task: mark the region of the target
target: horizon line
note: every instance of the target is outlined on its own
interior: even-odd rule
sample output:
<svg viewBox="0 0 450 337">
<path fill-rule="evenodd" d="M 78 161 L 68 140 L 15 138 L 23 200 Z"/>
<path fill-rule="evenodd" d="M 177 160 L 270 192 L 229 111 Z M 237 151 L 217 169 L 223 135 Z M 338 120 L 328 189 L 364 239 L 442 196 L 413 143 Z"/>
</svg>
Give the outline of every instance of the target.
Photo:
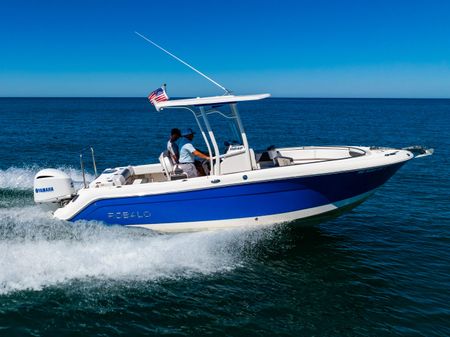
<svg viewBox="0 0 450 337">
<path fill-rule="evenodd" d="M 425 100 L 423 99 L 432 100 L 449 100 L 450 97 L 337 97 L 329 96 L 331 97 L 321 96 L 309 96 L 311 97 L 303 96 L 271 96 L 266 99 L 375 99 L 410 100 Z M 0 96 L 0 99 L 66 99 L 129 99 L 148 99 L 144 96 Z M 178 96 L 172 98 L 176 99 L 182 99 L 189 98 L 192 96 Z"/>
</svg>

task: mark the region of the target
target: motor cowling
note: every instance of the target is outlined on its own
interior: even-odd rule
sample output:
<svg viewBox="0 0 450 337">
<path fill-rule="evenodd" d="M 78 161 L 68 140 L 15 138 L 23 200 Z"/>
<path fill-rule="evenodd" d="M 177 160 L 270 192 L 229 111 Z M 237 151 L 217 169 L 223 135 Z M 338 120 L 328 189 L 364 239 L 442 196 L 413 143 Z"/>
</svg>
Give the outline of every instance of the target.
<svg viewBox="0 0 450 337">
<path fill-rule="evenodd" d="M 45 169 L 40 171 L 35 175 L 34 182 L 34 201 L 37 203 L 57 203 L 66 200 L 71 199 L 75 193 L 75 191 L 72 179 L 65 173 L 59 170 L 53 169 Z"/>
</svg>

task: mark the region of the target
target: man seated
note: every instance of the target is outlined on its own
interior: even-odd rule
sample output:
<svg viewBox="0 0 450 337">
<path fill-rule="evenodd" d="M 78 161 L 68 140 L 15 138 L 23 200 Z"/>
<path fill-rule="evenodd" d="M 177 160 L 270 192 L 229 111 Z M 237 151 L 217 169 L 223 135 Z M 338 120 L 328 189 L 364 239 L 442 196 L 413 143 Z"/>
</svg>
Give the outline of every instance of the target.
<svg viewBox="0 0 450 337">
<path fill-rule="evenodd" d="M 210 159 L 209 157 L 193 147 L 192 143 L 191 143 L 194 137 L 195 132 L 190 128 L 186 128 L 181 133 L 182 138 L 183 136 L 182 145 L 180 150 L 179 161 L 179 167 L 187 174 L 188 178 L 195 177 L 199 176 L 199 173 L 196 167 L 195 162 L 195 156 L 204 159 Z M 203 176 L 206 173 L 201 172 Z"/>
<path fill-rule="evenodd" d="M 174 127 L 171 131 L 171 135 L 168 141 L 167 146 L 167 150 L 169 155 L 175 164 L 179 162 L 179 148 L 177 142 L 180 137 L 181 137 L 181 133 L 179 129 Z"/>
</svg>

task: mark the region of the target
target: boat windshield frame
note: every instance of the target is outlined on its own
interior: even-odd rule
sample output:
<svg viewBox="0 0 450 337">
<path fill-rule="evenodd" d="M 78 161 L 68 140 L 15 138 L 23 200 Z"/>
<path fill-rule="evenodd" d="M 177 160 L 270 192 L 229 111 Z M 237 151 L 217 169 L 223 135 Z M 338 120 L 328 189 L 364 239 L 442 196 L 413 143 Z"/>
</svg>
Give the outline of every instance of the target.
<svg viewBox="0 0 450 337">
<path fill-rule="evenodd" d="M 237 107 L 237 103 L 231 103 L 217 104 L 194 106 L 184 106 L 164 107 L 164 109 L 182 109 L 190 111 L 193 115 L 207 148 L 208 152 L 211 170 L 211 173 L 215 175 L 220 175 L 220 163 L 225 154 L 220 154 L 219 146 L 208 116 L 214 114 L 218 114 L 223 117 L 234 121 L 237 128 L 238 136 L 240 136 L 241 145 L 244 147 L 243 152 L 250 162 L 250 150 L 245 130 Z M 230 114 L 228 115 L 217 109 L 222 106 L 230 106 Z"/>
</svg>

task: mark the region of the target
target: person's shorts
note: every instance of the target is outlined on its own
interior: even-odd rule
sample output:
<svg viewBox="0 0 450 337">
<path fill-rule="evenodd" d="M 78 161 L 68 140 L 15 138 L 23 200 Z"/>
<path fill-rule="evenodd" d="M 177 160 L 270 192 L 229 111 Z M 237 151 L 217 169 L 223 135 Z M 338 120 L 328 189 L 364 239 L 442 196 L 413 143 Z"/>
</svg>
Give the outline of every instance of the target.
<svg viewBox="0 0 450 337">
<path fill-rule="evenodd" d="M 199 176 L 198 175 L 198 172 L 196 168 L 194 163 L 180 163 L 178 166 L 187 174 L 188 178 L 195 177 Z"/>
</svg>

